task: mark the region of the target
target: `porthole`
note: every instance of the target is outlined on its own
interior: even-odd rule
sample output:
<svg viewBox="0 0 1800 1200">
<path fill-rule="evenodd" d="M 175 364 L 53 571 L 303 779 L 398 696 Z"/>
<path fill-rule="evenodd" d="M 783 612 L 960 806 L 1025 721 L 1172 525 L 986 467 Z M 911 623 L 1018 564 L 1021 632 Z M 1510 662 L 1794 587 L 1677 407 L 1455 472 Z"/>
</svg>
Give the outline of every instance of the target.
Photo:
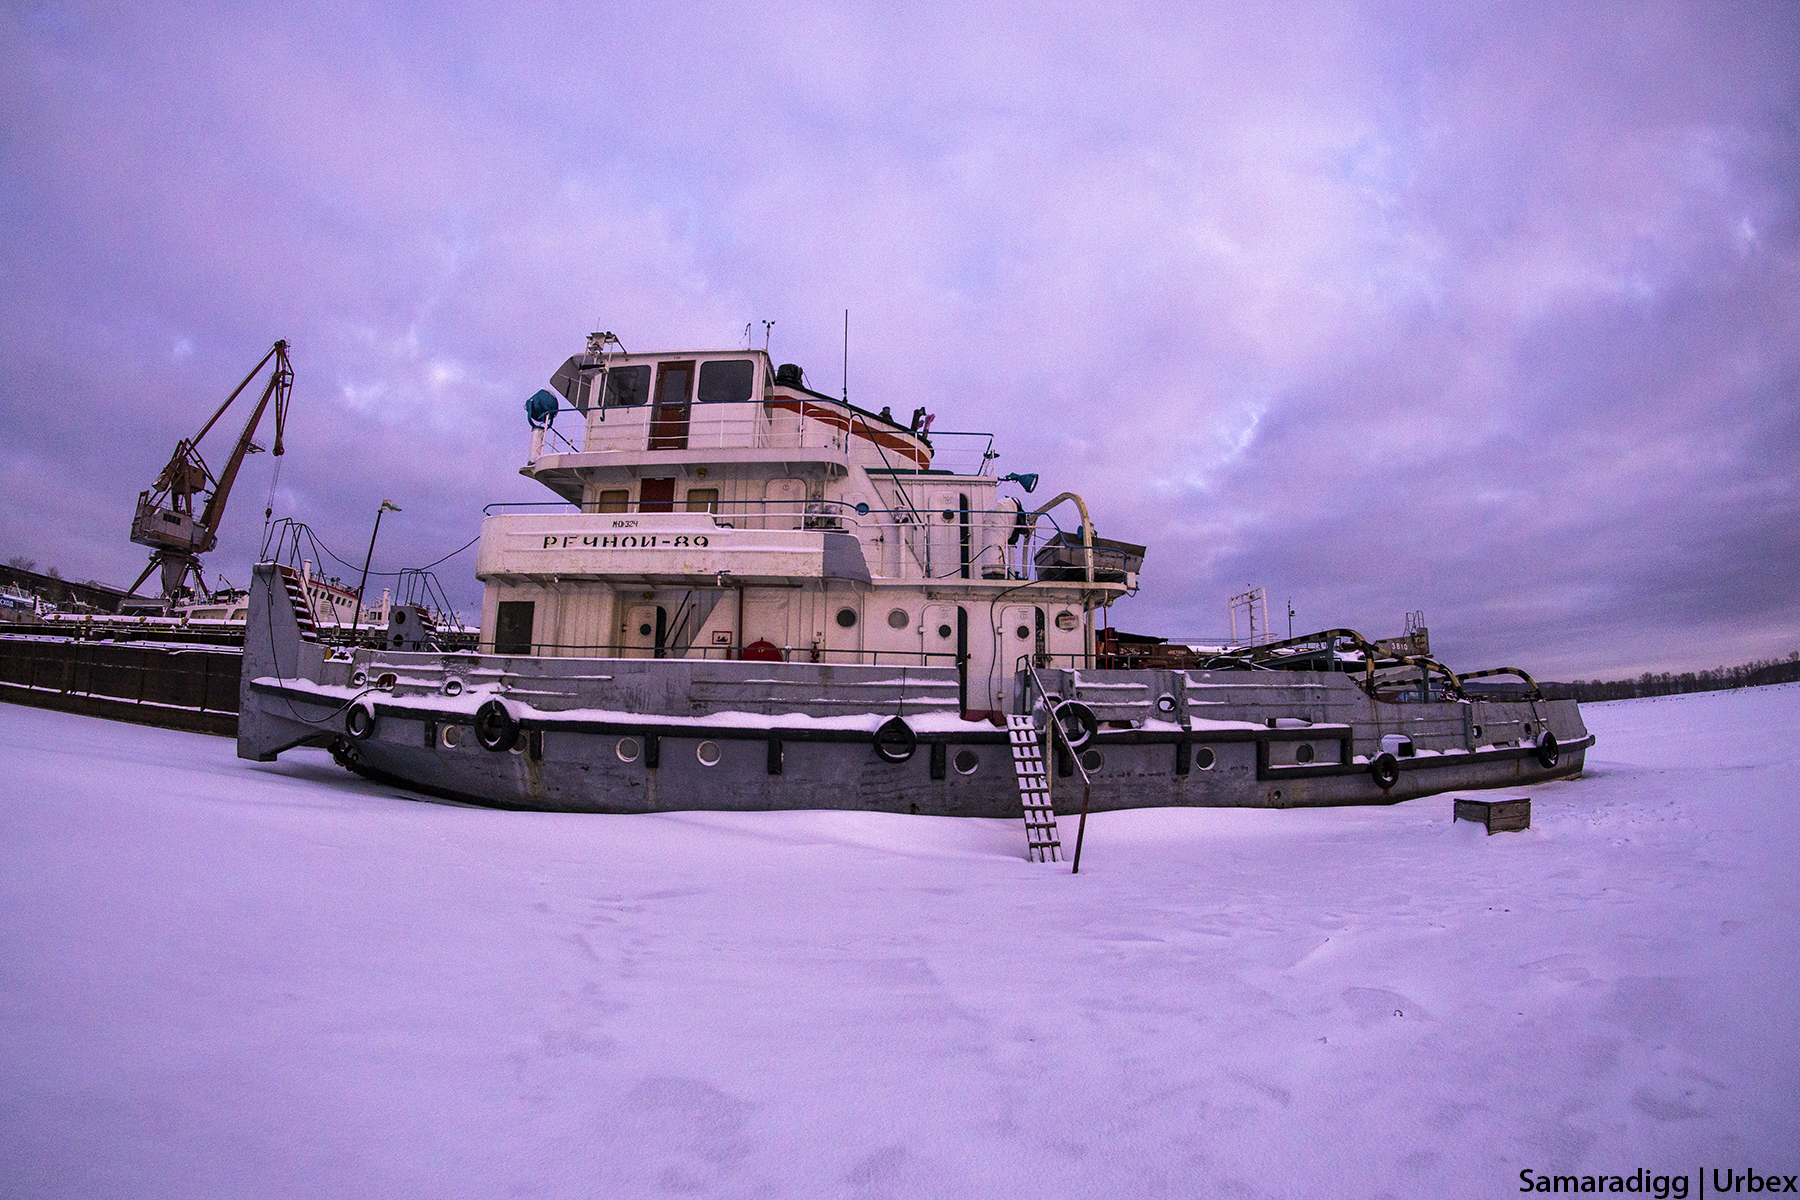
<svg viewBox="0 0 1800 1200">
<path fill-rule="evenodd" d="M 974 774 L 980 765 L 979 757 L 973 750 L 964 749 L 957 752 L 953 760 L 953 764 L 957 772 L 965 776 Z"/>
<path fill-rule="evenodd" d="M 1216 764 L 1216 754 L 1210 747 L 1201 747 L 1195 752 L 1194 763 L 1200 770 L 1212 770 Z"/>
<path fill-rule="evenodd" d="M 1177 704 L 1174 696 L 1170 694 L 1163 694 L 1157 699 L 1156 704 L 1157 711 L 1165 716 L 1174 714 L 1177 709 Z"/>
<path fill-rule="evenodd" d="M 699 762 L 704 766 L 709 767 L 716 766 L 722 757 L 720 748 L 716 742 L 708 740 L 700 742 L 696 749 L 696 755 Z"/>
<path fill-rule="evenodd" d="M 647 622 L 640 624 L 638 632 L 640 636 L 647 637 L 651 636 L 653 632 L 653 626 Z"/>
<path fill-rule="evenodd" d="M 859 516 L 867 516 L 871 510 L 870 506 L 865 502 L 859 502 L 855 504 L 855 510 Z"/>
<path fill-rule="evenodd" d="M 1482 736 L 1482 727 L 1479 725 L 1473 725 L 1473 736 L 1478 737 Z"/>
<path fill-rule="evenodd" d="M 640 744 L 636 738 L 630 737 L 624 737 L 619 740 L 615 748 L 616 754 L 620 761 L 627 763 L 635 762 L 640 754 Z"/>
<path fill-rule="evenodd" d="M 941 519 L 945 522 L 954 522 L 957 518 L 957 511 L 953 509 L 943 509 L 941 512 Z"/>
<path fill-rule="evenodd" d="M 442 685 L 442 691 L 444 695 L 453 697 L 461 694 L 464 689 L 464 685 L 460 679 L 453 677 L 448 677 Z"/>
<path fill-rule="evenodd" d="M 938 636 L 942 639 L 947 639 L 953 636 L 954 630 L 949 624 L 941 624 L 937 629 Z"/>
<path fill-rule="evenodd" d="M 846 607 L 840 609 L 836 614 L 836 623 L 841 627 L 846 629 L 854 627 L 857 622 L 857 615 L 854 609 Z"/>
<path fill-rule="evenodd" d="M 360 688 L 366 685 L 368 677 L 366 672 L 359 669 L 350 675 L 350 682 L 351 686 Z"/>
<path fill-rule="evenodd" d="M 395 673 L 387 672 L 379 676 L 375 681 L 374 686 L 381 690 L 388 691 L 392 691 L 397 682 L 397 677 Z"/>
<path fill-rule="evenodd" d="M 1016 636 L 1020 639 L 1029 639 L 1032 635 L 1032 631 L 1030 627 L 1024 624 L 1021 624 L 1016 627 Z"/>
<path fill-rule="evenodd" d="M 887 622 L 891 628 L 898 630 L 905 629 L 910 623 L 910 616 L 905 610 L 897 608 L 890 611 L 887 618 Z"/>
<path fill-rule="evenodd" d="M 1312 762 L 1315 756 L 1314 747 L 1309 743 L 1301 743 L 1296 747 L 1295 755 L 1296 761 L 1303 764 Z"/>
<path fill-rule="evenodd" d="M 460 744 L 463 734 L 462 727 L 454 724 L 447 724 L 441 729 L 440 740 L 445 748 L 455 748 Z"/>
<path fill-rule="evenodd" d="M 1099 771 L 1105 766 L 1105 758 L 1099 750 L 1090 748 L 1082 752 L 1081 759 L 1082 766 L 1090 775 Z"/>
<path fill-rule="evenodd" d="M 1055 622 L 1057 628 L 1065 632 L 1073 631 L 1077 627 L 1079 620 L 1075 613 L 1071 611 L 1065 610 L 1056 615 Z"/>
<path fill-rule="evenodd" d="M 1533 727 L 1531 722 L 1525 722 L 1523 725 L 1523 732 L 1528 735 L 1533 732 Z"/>
</svg>

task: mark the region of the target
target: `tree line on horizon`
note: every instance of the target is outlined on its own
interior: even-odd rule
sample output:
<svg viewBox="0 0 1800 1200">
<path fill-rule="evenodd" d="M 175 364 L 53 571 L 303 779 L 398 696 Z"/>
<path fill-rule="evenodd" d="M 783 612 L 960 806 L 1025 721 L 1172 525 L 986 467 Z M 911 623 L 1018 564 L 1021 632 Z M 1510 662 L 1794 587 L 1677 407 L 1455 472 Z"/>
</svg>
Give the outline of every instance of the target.
<svg viewBox="0 0 1800 1200">
<path fill-rule="evenodd" d="M 1578 680 L 1571 682 L 1546 682 L 1538 685 L 1547 699 L 1573 699 L 1583 702 L 1652 697 L 1757 686 L 1800 681 L 1800 650 L 1795 650 L 1785 659 L 1757 660 L 1729 667 L 1721 666 L 1696 672 L 1645 672 L 1635 679 L 1617 680 Z"/>
</svg>

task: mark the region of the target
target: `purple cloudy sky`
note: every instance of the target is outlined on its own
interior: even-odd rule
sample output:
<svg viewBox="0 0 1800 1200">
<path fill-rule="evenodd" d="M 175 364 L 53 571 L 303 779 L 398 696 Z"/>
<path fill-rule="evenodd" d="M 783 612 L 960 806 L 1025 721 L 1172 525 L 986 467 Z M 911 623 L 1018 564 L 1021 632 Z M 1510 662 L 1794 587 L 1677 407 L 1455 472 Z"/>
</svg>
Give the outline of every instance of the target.
<svg viewBox="0 0 1800 1200">
<path fill-rule="evenodd" d="M 1420 608 L 1452 666 L 1514 663 L 1556 679 L 1703 667 L 1800 649 L 1800 8 L 1709 4 L 1198 5 L 876 7 L 422 5 L 412 9 L 6 4 L 0 14 L 0 254 L 1 558 L 21 553 L 72 575 L 128 584 L 145 559 L 125 536 L 136 492 L 277 336 L 291 340 L 297 384 L 277 504 L 359 565 L 375 506 L 391 497 L 377 569 L 428 562 L 474 536 L 482 503 L 541 495 L 515 472 L 527 447 L 522 402 L 599 322 L 635 350 L 739 345 L 747 322 L 776 319 L 773 350 L 836 391 L 843 309 L 851 309 L 851 397 L 1001 434 L 1001 466 L 1086 495 L 1102 534 L 1151 544 L 1143 593 L 1115 611 L 1126 629 L 1216 635 L 1232 592 L 1264 584 L 1282 628 L 1291 595 L 1300 629 L 1346 624 L 1383 636 Z M 245 579 L 271 480 L 266 456 L 248 467 L 209 570 Z M 439 568 L 459 602 L 476 596 L 471 553 Z"/>
</svg>

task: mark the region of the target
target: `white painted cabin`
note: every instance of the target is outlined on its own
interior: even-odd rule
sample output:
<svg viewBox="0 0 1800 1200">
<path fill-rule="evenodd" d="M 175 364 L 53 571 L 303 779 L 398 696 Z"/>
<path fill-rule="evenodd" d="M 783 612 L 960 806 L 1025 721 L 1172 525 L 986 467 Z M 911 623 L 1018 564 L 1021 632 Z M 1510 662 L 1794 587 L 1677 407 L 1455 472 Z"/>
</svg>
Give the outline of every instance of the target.
<svg viewBox="0 0 1800 1200">
<path fill-rule="evenodd" d="M 552 383 L 570 405 L 549 428 L 532 428 L 529 460 L 521 470 L 562 498 L 542 505 L 492 506 L 483 523 L 476 571 L 484 584 L 481 651 L 552 656 L 711 658 L 960 667 L 967 714 L 1007 709 L 1019 658 L 1032 654 L 1040 665 L 1092 666 L 1095 609 L 1134 585 L 1141 546 L 1093 550 L 1081 499 L 1067 494 L 1034 511 L 1018 486 L 995 478 L 988 434 L 925 433 L 805 388 L 797 368 L 775 369 L 765 352 L 750 350 L 608 355 L 597 335 L 586 354 L 569 359 Z"/>
</svg>

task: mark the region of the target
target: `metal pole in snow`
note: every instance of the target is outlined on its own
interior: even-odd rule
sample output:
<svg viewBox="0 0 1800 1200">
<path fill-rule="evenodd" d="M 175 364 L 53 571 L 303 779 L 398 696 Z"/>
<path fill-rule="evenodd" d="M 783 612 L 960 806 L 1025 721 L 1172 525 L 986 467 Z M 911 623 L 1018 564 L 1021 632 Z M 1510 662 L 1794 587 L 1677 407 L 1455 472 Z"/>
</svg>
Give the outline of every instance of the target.
<svg viewBox="0 0 1800 1200">
<path fill-rule="evenodd" d="M 1084 779 L 1084 791 L 1073 864 L 1072 874 L 1079 873 L 1079 869 L 1082 845 L 1088 811 L 1091 787 Z"/>
</svg>

